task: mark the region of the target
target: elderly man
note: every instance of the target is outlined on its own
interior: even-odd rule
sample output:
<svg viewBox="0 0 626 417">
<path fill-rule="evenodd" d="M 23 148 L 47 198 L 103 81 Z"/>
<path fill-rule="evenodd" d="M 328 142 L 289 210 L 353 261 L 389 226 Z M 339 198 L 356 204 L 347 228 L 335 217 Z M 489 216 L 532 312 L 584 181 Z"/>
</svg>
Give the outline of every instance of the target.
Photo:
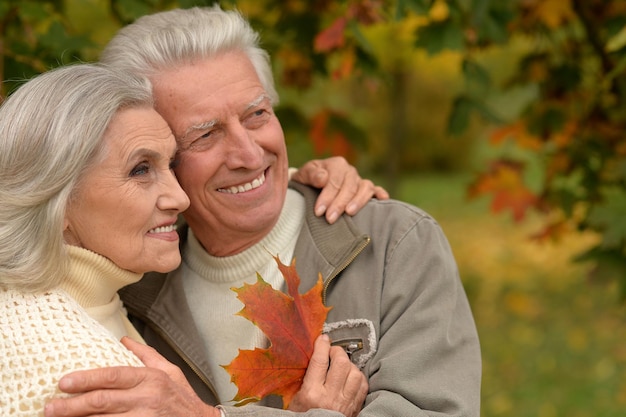
<svg viewBox="0 0 626 417">
<path fill-rule="evenodd" d="M 288 160 L 282 129 L 272 109 L 277 101 L 267 54 L 258 47 L 258 36 L 238 13 L 215 8 L 176 10 L 143 17 L 122 30 L 107 47 L 102 58 L 106 63 L 151 79 L 157 111 L 166 119 L 178 141 L 181 161 L 175 173 L 192 204 L 184 216 L 189 228 L 183 247 L 182 267 L 166 276 L 151 276 L 122 294 L 128 309 L 145 341 L 182 368 L 197 394 L 210 405 L 230 400 L 236 391 L 222 365 L 228 364 L 239 350 L 266 344 L 263 335 L 246 320 L 233 314 L 242 308 L 231 289 L 255 280 L 257 271 L 277 289 L 285 284 L 270 253 L 287 263 L 296 258 L 302 293 L 312 287 L 320 272 L 324 279 L 323 301 L 331 307 L 325 328 L 333 343 L 343 346 L 368 379 L 369 391 L 359 416 L 479 416 L 481 361 L 476 329 L 449 245 L 437 222 L 418 208 L 396 201 L 371 201 L 353 217 L 343 215 L 331 225 L 315 215 L 315 189 L 288 182 Z M 142 378 L 140 369 L 95 370 L 70 379 L 72 392 L 111 387 L 123 388 Z M 279 411 L 259 407 L 249 415 L 278 415 Z M 87 401 L 74 400 L 70 407 L 88 409 Z M 226 415 L 236 415 L 236 409 L 227 406 L 222 409 Z M 99 397 L 110 401 L 102 407 L 115 408 L 111 397 Z M 331 411 L 318 411 L 323 415 L 336 415 Z"/>
</svg>

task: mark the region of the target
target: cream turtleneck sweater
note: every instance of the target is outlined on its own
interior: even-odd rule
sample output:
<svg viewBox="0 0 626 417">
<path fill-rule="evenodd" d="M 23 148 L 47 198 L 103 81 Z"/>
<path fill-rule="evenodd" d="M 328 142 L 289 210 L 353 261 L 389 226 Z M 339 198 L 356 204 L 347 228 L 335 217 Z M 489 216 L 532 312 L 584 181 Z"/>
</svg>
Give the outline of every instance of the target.
<svg viewBox="0 0 626 417">
<path fill-rule="evenodd" d="M 141 366 L 141 361 L 124 347 L 119 341 L 120 336 L 129 335 L 141 340 L 126 318 L 116 290 L 140 279 L 141 275 L 122 270 L 106 258 L 84 249 L 68 246 L 67 250 L 70 258 L 70 271 L 60 288 L 40 293 L 27 293 L 14 290 L 0 290 L 0 378 L 3 382 L 0 392 L 0 416 L 43 416 L 44 402 L 54 396 L 64 396 L 57 388 L 58 380 L 64 375 L 75 370 L 124 365 Z"/>
<path fill-rule="evenodd" d="M 215 257 L 207 254 L 190 229 L 188 239 L 182 251 L 183 260 L 181 273 L 186 297 L 194 319 L 203 342 L 212 374 L 212 379 L 221 404 L 230 404 L 237 391 L 236 386 L 230 382 L 230 375 L 219 365 L 227 365 L 238 355 L 238 349 L 248 350 L 257 347 L 267 347 L 267 341 L 264 335 L 254 324 L 236 314 L 243 306 L 232 289 L 241 287 L 245 283 L 254 284 L 257 279 L 257 271 L 274 289 L 282 289 L 284 281 L 272 256 L 277 255 L 283 263 L 287 264 L 291 262 L 297 239 L 304 220 L 304 198 L 294 190 L 288 190 L 284 206 L 277 224 L 267 236 L 257 244 L 238 254 L 226 257 Z"/>
<path fill-rule="evenodd" d="M 140 342 L 144 341 L 129 321 L 117 291 L 125 286 L 139 281 L 143 275 L 122 269 L 106 258 L 89 250 L 67 244 L 66 248 L 70 259 L 70 270 L 67 277 L 60 286 L 64 290 L 82 306 L 87 312 L 92 317 L 119 339 L 126 335 Z"/>
</svg>

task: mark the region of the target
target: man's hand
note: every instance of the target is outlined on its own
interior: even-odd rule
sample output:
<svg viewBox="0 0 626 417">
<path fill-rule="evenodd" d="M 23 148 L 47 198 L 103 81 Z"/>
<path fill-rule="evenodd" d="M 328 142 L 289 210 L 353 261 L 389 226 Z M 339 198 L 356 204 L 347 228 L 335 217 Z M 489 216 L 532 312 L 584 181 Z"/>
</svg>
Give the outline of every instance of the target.
<svg viewBox="0 0 626 417">
<path fill-rule="evenodd" d="M 322 335 L 316 340 L 312 356 L 300 390 L 293 398 L 289 405 L 288 409 L 294 411 L 304 411 L 314 408 L 320 408 L 338 411 L 349 417 L 356 417 L 361 410 L 368 391 L 368 385 L 365 377 L 349 359 L 344 350 L 338 346 L 331 347 L 328 336 Z"/>
<path fill-rule="evenodd" d="M 221 414 L 219 410 L 206 404 L 198 398 L 179 368 L 167 361 L 152 348 L 135 342 L 128 338 L 123 338 L 122 342 L 140 358 L 147 367 L 113 367 L 73 372 L 63 377 L 59 383 L 60 389 L 65 392 L 78 395 L 68 398 L 56 398 L 47 403 L 45 409 L 45 417 L 73 417 L 99 415 L 144 417 L 155 416 L 187 416 L 219 417 Z"/>
<path fill-rule="evenodd" d="M 360 177 L 355 167 L 351 166 L 344 157 L 333 157 L 325 159 L 309 161 L 294 173 L 290 179 L 322 189 L 315 206 L 315 215 L 320 216 L 325 214 L 328 222 L 332 225 L 343 212 L 353 216 L 373 197 L 383 200 L 389 199 L 389 195 L 386 190 L 379 186 L 375 186 L 372 181 Z"/>
</svg>

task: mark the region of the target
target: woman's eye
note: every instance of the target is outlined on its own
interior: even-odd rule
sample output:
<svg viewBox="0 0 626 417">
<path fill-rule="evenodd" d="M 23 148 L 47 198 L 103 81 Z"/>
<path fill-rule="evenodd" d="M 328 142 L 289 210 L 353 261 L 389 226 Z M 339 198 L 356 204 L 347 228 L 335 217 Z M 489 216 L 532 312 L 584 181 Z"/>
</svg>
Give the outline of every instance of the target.
<svg viewBox="0 0 626 417">
<path fill-rule="evenodd" d="M 150 170 L 150 168 L 149 164 L 145 163 L 141 163 L 134 167 L 131 171 L 129 175 L 129 176 L 133 177 L 134 176 L 143 175 L 147 174 Z"/>
</svg>

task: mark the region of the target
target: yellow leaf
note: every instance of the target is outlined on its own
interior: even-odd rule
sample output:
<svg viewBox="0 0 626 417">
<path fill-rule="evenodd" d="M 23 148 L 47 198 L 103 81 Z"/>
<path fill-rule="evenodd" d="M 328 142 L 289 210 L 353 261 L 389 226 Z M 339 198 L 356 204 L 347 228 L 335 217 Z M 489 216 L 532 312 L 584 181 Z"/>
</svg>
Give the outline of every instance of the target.
<svg viewBox="0 0 626 417">
<path fill-rule="evenodd" d="M 436 22 L 440 22 L 446 20 L 449 16 L 449 9 L 445 1 L 441 0 L 437 0 L 434 4 L 429 11 L 429 16 L 432 21 Z"/>
<path fill-rule="evenodd" d="M 540 0 L 535 3 L 535 18 L 551 29 L 554 29 L 564 24 L 573 19 L 575 15 L 572 9 L 570 0 Z"/>
<path fill-rule="evenodd" d="M 624 26 L 618 33 L 609 39 L 606 45 L 606 50 L 609 52 L 613 52 L 617 51 L 625 46 L 626 46 L 626 26 Z"/>
</svg>

